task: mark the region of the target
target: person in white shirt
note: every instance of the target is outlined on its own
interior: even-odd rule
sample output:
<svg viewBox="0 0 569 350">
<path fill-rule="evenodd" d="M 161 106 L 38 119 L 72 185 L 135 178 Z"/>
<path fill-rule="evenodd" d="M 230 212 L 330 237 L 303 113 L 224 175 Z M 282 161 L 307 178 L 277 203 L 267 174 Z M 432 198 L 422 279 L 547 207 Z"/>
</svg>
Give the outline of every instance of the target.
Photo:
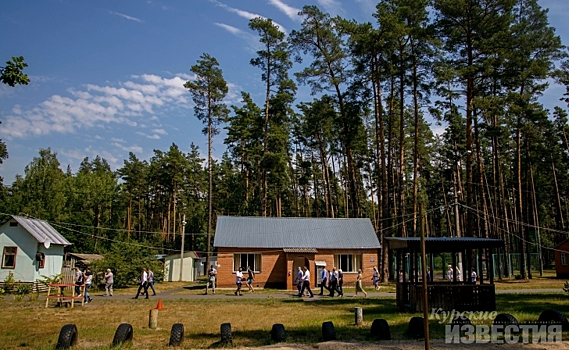
<svg viewBox="0 0 569 350">
<path fill-rule="evenodd" d="M 472 283 L 476 283 L 477 279 L 477 274 L 474 267 L 473 269 L 472 267 L 471 277 L 471 281 Z"/>
<path fill-rule="evenodd" d="M 309 290 L 308 291 L 310 295 L 310 298 L 314 297 L 314 295 L 310 288 L 310 272 L 306 266 L 304 266 L 303 269 L 304 273 L 302 278 L 303 284 L 300 294 L 297 296 L 302 297 L 303 295 L 305 290 Z"/>
<path fill-rule="evenodd" d="M 107 269 L 105 274 L 104 277 L 106 281 L 105 288 L 105 296 L 113 296 L 113 286 L 114 282 L 113 278 L 113 274 L 111 270 L 112 269 Z"/>
<path fill-rule="evenodd" d="M 241 266 L 236 273 L 236 282 L 237 288 L 234 294 L 237 296 L 237 295 L 242 296 L 241 290 L 242 286 L 243 275 Z"/>
<path fill-rule="evenodd" d="M 141 275 L 140 283 L 136 296 L 132 299 L 138 299 L 138 297 L 141 291 L 143 290 L 143 293 L 141 294 L 146 294 L 146 299 L 148 299 L 149 298 L 148 293 L 148 275 L 145 267 L 144 269 L 143 267 Z"/>
</svg>

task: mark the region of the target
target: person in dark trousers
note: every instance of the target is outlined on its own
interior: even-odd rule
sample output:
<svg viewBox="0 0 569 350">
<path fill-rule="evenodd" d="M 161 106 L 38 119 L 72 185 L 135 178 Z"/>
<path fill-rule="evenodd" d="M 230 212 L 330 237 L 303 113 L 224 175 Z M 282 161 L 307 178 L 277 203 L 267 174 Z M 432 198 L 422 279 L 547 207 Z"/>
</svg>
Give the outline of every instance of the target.
<svg viewBox="0 0 569 350">
<path fill-rule="evenodd" d="M 342 297 L 343 295 L 343 271 L 340 269 L 338 269 L 338 288 L 341 293 Z"/>
<path fill-rule="evenodd" d="M 337 272 L 335 267 L 334 266 L 332 270 L 330 273 L 330 286 L 329 291 L 330 291 L 329 295 L 330 297 L 334 297 L 334 292 L 338 293 L 339 296 L 343 296 L 342 292 L 338 289 L 338 272 Z"/>
<path fill-rule="evenodd" d="M 250 266 L 247 266 L 247 271 L 248 275 L 246 283 L 249 290 L 249 292 L 254 292 L 254 290 L 252 284 L 255 279 L 255 275 L 253 270 L 252 270 Z"/>
<path fill-rule="evenodd" d="M 88 303 L 92 301 L 92 298 L 90 297 L 89 290 L 92 286 L 92 282 L 93 274 L 89 267 L 86 267 L 86 269 L 84 273 L 84 281 L 85 285 L 84 292 L 84 303 Z"/>
<path fill-rule="evenodd" d="M 144 269 L 143 267 L 140 280 L 140 284 L 135 297 L 132 299 L 138 299 L 139 294 L 140 296 L 141 291 L 143 291 L 143 296 L 145 293 L 147 299 L 149 298 L 148 293 L 148 275 L 145 267 Z"/>
<path fill-rule="evenodd" d="M 82 296 L 81 291 L 81 287 L 83 286 L 84 282 L 84 277 L 83 272 L 78 268 L 80 267 L 75 267 L 75 293 L 78 297 Z"/>
<path fill-rule="evenodd" d="M 327 289 L 329 293 L 330 291 L 330 290 L 327 285 L 328 281 L 328 272 L 324 266 L 321 272 L 321 283 L 320 287 L 321 289 L 319 294 L 320 296 L 324 295 L 324 289 Z"/>
<path fill-rule="evenodd" d="M 240 266 L 238 270 L 236 273 L 236 285 L 237 287 L 235 293 L 234 291 L 234 295 L 238 296 L 242 296 L 242 291 L 241 293 L 242 286 L 242 282 L 243 276 L 242 269 Z"/>
<path fill-rule="evenodd" d="M 299 265 L 297 275 L 295 282 L 297 286 L 298 292 L 298 294 L 299 296 L 302 288 L 302 284 L 303 272 L 301 267 Z"/>
<path fill-rule="evenodd" d="M 302 297 L 306 289 L 309 293 L 311 298 L 315 297 L 314 296 L 314 295 L 310 288 L 310 272 L 306 266 L 304 266 L 303 269 L 303 278 L 302 276 L 303 285 L 300 294 L 297 296 Z"/>
<path fill-rule="evenodd" d="M 154 288 L 155 279 L 154 278 L 154 274 L 149 267 L 147 270 L 148 281 L 147 279 L 148 285 L 148 287 L 152 289 L 153 293 L 153 296 L 157 295 L 156 294 L 156 292 Z M 148 291 L 148 288 L 147 289 Z"/>
</svg>

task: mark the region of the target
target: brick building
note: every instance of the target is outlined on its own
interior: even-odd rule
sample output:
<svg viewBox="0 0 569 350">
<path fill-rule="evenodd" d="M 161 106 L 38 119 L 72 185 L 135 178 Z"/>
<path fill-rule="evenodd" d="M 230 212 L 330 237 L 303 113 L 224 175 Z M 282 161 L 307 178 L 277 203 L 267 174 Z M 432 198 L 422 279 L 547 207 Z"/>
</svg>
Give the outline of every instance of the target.
<svg viewBox="0 0 569 350">
<path fill-rule="evenodd" d="M 568 262 L 569 254 L 569 239 L 562 242 L 554 247 L 555 261 L 555 267 L 557 278 L 569 278 L 569 266 Z"/>
<path fill-rule="evenodd" d="M 344 271 L 344 285 L 355 284 L 358 269 L 362 269 L 364 285 L 371 285 L 373 267 L 377 265 L 380 245 L 370 220 L 366 218 L 342 219 L 314 218 L 235 217 L 219 216 L 215 233 L 214 246 L 217 250 L 218 276 L 218 287 L 235 287 L 235 273 L 238 268 L 250 266 L 255 270 L 256 278 L 254 283 L 255 287 L 264 287 L 294 289 L 294 281 L 298 267 L 307 266 L 311 273 L 311 284 L 313 288 L 319 285 L 321 268 L 325 267 L 330 271 L 333 266 Z"/>
</svg>

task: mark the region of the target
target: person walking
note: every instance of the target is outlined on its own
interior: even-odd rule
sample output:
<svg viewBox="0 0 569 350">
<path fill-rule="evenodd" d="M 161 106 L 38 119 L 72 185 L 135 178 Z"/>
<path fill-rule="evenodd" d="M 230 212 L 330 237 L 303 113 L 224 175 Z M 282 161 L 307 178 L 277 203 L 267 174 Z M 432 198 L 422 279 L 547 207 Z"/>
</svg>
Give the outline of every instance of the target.
<svg viewBox="0 0 569 350">
<path fill-rule="evenodd" d="M 302 284 L 303 272 L 301 267 L 299 265 L 298 269 L 295 282 L 297 286 L 298 292 L 299 297 L 302 288 Z"/>
<path fill-rule="evenodd" d="M 298 297 L 302 297 L 306 289 L 309 292 L 310 296 L 311 299 L 312 297 L 313 299 L 314 295 L 310 288 L 310 272 L 306 266 L 304 266 L 303 269 L 303 275 L 302 279 L 303 283 L 302 287 L 301 292 Z"/>
<path fill-rule="evenodd" d="M 330 280 L 329 295 L 330 297 L 334 297 L 334 292 L 337 292 L 339 296 L 342 296 L 342 292 L 338 289 L 338 272 L 336 271 L 336 267 L 333 267 L 331 272 L 330 273 Z"/>
<path fill-rule="evenodd" d="M 75 267 L 75 295 L 76 293 L 77 297 L 81 297 L 82 296 L 81 291 L 81 287 L 83 286 L 84 282 L 84 277 L 83 272 L 78 268 L 80 267 Z"/>
<path fill-rule="evenodd" d="M 88 303 L 92 301 L 92 298 L 90 297 L 89 290 L 92 286 L 92 282 L 93 274 L 89 267 L 86 267 L 86 269 L 84 275 L 85 286 L 84 289 L 84 303 Z"/>
<path fill-rule="evenodd" d="M 154 274 L 151 270 L 150 268 L 147 269 L 148 279 L 148 287 L 152 289 L 153 293 L 153 296 L 156 296 L 156 292 L 154 288 L 155 279 L 154 278 Z M 148 288 L 147 289 L 148 291 Z"/>
<path fill-rule="evenodd" d="M 113 296 L 113 290 L 114 276 L 111 270 L 111 269 L 108 268 L 106 271 L 104 276 L 105 280 L 105 296 Z"/>
<path fill-rule="evenodd" d="M 208 271 L 208 279 L 206 283 L 206 292 L 203 294 L 207 295 L 209 291 L 210 285 L 211 283 L 212 294 L 215 294 L 216 281 L 217 271 L 214 267 L 213 263 L 211 266 L 210 264 L 210 268 Z"/>
<path fill-rule="evenodd" d="M 330 290 L 327 285 L 328 281 L 328 272 L 324 266 L 321 272 L 321 282 L 320 287 L 321 289 L 319 295 L 322 296 L 325 288 L 326 289 L 330 292 Z"/>
<path fill-rule="evenodd" d="M 375 291 L 380 289 L 379 284 L 379 273 L 376 266 L 374 266 L 373 269 L 373 274 L 372 279 Z"/>
<path fill-rule="evenodd" d="M 144 269 L 143 267 L 140 279 L 140 284 L 135 297 L 132 299 L 138 299 L 138 295 L 139 296 L 141 291 L 143 291 L 142 294 L 146 294 L 146 299 L 148 299 L 149 298 L 148 293 L 148 275 L 145 267 Z"/>
<path fill-rule="evenodd" d="M 358 269 L 358 274 L 356 282 L 356 286 L 355 295 L 356 297 L 358 294 L 358 292 L 363 292 L 365 297 L 367 298 L 367 292 L 363 289 L 362 278 L 362 270 L 360 269 Z"/>
<path fill-rule="evenodd" d="M 342 269 L 338 269 L 338 288 L 341 293 L 340 294 L 342 297 L 343 295 L 343 273 Z"/>
<path fill-rule="evenodd" d="M 242 269 L 240 266 L 238 270 L 236 273 L 236 284 L 237 288 L 235 292 L 233 293 L 237 296 L 242 296 L 242 292 L 241 292 L 243 276 Z"/>
<path fill-rule="evenodd" d="M 471 271 L 471 281 L 472 283 L 476 283 L 477 281 L 477 274 L 475 268 L 472 268 Z"/>
<path fill-rule="evenodd" d="M 255 279 L 255 275 L 253 270 L 252 270 L 250 266 L 247 266 L 247 270 L 248 276 L 246 283 L 247 286 L 249 290 L 249 292 L 254 292 L 254 290 L 252 284 Z"/>
</svg>

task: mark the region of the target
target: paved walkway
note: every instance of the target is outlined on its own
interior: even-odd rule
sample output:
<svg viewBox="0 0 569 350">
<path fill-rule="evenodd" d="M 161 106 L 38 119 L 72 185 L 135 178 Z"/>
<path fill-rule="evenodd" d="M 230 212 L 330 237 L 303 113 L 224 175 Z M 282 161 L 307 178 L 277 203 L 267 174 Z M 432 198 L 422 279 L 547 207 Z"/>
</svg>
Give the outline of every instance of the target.
<svg viewBox="0 0 569 350">
<path fill-rule="evenodd" d="M 232 293 L 233 289 L 218 289 L 217 295 L 208 294 L 210 295 L 196 294 L 184 294 L 185 288 L 178 288 L 162 292 L 158 292 L 156 296 L 150 296 L 149 299 L 161 299 L 165 300 L 186 299 L 194 300 L 222 298 L 243 299 L 264 299 L 268 298 L 283 299 L 297 299 L 296 292 L 284 290 L 274 293 L 263 293 L 262 289 L 252 293 L 245 291 L 242 296 L 236 296 Z M 523 294 L 546 293 L 563 293 L 562 288 L 551 289 L 518 289 L 496 290 L 496 294 Z M 130 295 L 116 295 L 112 297 L 105 297 L 100 293 L 91 293 L 93 299 L 117 299 L 122 300 L 134 298 Z M 395 292 L 367 291 L 369 297 L 391 297 L 395 298 Z M 314 298 L 302 297 L 306 301 L 311 301 L 323 299 L 331 299 L 328 295 L 320 296 L 315 292 Z M 352 291 L 351 293 L 347 293 L 344 297 L 349 299 L 358 298 L 363 298 L 363 294 L 360 294 L 356 297 Z M 139 296 L 139 299 L 144 299 L 144 296 Z M 333 298 L 341 298 L 337 296 Z"/>
</svg>

